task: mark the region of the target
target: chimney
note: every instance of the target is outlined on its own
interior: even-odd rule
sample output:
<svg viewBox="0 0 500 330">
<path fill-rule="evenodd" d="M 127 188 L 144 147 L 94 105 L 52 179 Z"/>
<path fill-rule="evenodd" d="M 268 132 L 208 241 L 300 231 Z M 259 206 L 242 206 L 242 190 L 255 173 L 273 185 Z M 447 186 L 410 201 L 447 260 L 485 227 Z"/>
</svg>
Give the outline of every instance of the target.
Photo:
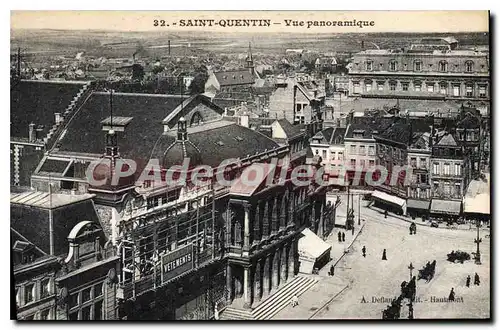
<svg viewBox="0 0 500 330">
<path fill-rule="evenodd" d="M 240 125 L 245 127 L 249 128 L 249 117 L 245 111 L 240 117 Z"/>
<path fill-rule="evenodd" d="M 36 140 L 35 129 L 35 125 L 34 123 L 30 123 L 29 126 L 29 142 L 34 142 Z"/>
<path fill-rule="evenodd" d="M 61 113 L 55 113 L 55 122 L 56 124 L 60 124 L 62 122 L 62 118 Z"/>
</svg>

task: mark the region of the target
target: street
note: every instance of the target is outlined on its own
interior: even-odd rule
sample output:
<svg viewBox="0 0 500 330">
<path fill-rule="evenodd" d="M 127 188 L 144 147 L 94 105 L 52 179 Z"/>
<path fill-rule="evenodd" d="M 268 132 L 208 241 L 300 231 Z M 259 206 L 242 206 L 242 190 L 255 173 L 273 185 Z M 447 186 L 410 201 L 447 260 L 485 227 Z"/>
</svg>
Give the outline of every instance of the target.
<svg viewBox="0 0 500 330">
<path fill-rule="evenodd" d="M 476 265 L 471 254 L 471 259 L 463 264 L 446 261 L 447 254 L 454 250 L 460 250 L 470 253 L 476 250 L 474 242 L 477 230 L 455 230 L 417 226 L 417 235 L 409 235 L 409 223 L 391 216 L 386 219 L 379 211 L 366 207 L 363 200 L 361 210 L 361 219 L 364 219 L 365 227 L 352 246 L 349 252 L 337 266 L 334 277 L 323 277 L 323 282 L 332 282 L 332 286 L 326 285 L 312 295 L 304 294 L 301 298 L 302 311 L 308 315 L 297 315 L 296 318 L 329 319 L 381 319 L 383 310 L 390 304 L 387 300 L 399 296 L 401 282 L 410 280 L 409 263 L 414 263 L 413 275 L 417 276 L 419 270 L 429 261 L 437 260 L 435 277 L 427 284 L 424 279 L 417 282 L 417 301 L 414 305 L 414 318 L 485 318 L 490 316 L 490 283 L 489 276 L 490 254 L 490 239 L 484 237 L 490 232 L 481 230 L 480 235 L 483 241 L 480 245 L 482 265 Z M 465 287 L 467 274 L 474 278 L 475 271 L 479 274 L 481 282 L 480 286 Z M 447 299 L 451 289 L 454 287 L 456 302 L 438 302 L 437 299 Z M 334 282 L 348 284 L 348 288 L 339 294 L 342 285 L 333 285 Z M 402 317 L 409 314 L 406 300 L 402 309 Z M 387 250 L 387 261 L 382 260 L 383 249 Z M 362 255 L 361 248 L 366 245 L 366 259 Z M 283 317 L 292 311 L 283 311 Z M 328 243 L 335 244 L 333 239 Z M 306 306 L 313 307 L 306 310 Z"/>
</svg>

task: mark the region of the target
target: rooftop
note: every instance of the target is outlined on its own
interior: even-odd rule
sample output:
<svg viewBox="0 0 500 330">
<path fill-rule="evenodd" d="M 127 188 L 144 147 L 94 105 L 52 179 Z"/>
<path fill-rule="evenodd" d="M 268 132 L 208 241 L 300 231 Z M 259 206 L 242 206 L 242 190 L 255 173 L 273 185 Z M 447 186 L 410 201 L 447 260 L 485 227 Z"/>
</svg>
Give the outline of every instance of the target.
<svg viewBox="0 0 500 330">
<path fill-rule="evenodd" d="M 41 208 L 52 209 L 86 200 L 91 198 L 95 195 L 89 194 L 72 195 L 68 194 L 60 194 L 54 193 L 50 194 L 46 192 L 32 191 L 26 191 L 28 192 L 16 193 L 11 193 L 10 200 L 11 203 L 20 204 L 28 206 L 32 206 Z"/>
</svg>

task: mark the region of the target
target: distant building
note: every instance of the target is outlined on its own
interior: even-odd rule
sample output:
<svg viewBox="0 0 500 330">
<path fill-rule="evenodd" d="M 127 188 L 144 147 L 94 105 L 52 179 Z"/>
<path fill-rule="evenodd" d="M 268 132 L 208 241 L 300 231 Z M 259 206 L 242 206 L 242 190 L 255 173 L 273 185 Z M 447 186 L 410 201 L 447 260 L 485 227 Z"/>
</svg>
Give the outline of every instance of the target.
<svg viewBox="0 0 500 330">
<path fill-rule="evenodd" d="M 317 133 L 311 139 L 310 146 L 313 154 L 321 157 L 322 161 L 321 163 L 325 168 L 326 173 L 328 173 L 330 177 L 338 178 L 342 173 L 345 175 L 344 169 L 345 163 L 344 155 L 345 157 L 344 137 L 346 132 L 346 128 L 338 127 L 328 127 Z"/>
<path fill-rule="evenodd" d="M 490 86 L 489 57 L 487 53 L 474 50 L 460 50 L 456 47 L 457 41 L 452 38 L 425 38 L 420 43 L 412 45 L 409 49 L 387 50 L 364 50 L 354 55 L 349 71 L 349 94 L 365 98 L 384 99 L 419 99 L 448 101 L 452 100 L 460 102 L 470 101 L 482 112 L 489 112 Z"/>
</svg>

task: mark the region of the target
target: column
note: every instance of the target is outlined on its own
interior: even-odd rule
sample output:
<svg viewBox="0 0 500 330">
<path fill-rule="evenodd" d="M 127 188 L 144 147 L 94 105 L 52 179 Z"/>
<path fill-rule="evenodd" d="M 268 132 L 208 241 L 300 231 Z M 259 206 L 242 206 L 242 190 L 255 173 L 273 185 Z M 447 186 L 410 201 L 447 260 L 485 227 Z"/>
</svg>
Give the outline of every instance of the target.
<svg viewBox="0 0 500 330">
<path fill-rule="evenodd" d="M 295 276 L 298 272 L 299 265 L 298 264 L 297 247 L 298 242 L 298 238 L 292 242 L 291 248 L 292 266 L 293 264 L 292 272 L 292 276 Z"/>
<path fill-rule="evenodd" d="M 232 293 L 232 287 L 233 283 L 232 276 L 232 269 L 230 264 L 227 265 L 226 283 L 227 299 L 229 303 L 231 303 L 233 298 Z"/>
<path fill-rule="evenodd" d="M 286 245 L 283 245 L 281 248 L 281 254 L 280 252 L 281 258 L 280 271 L 281 275 L 280 284 L 283 285 L 287 280 L 287 266 L 288 268 L 287 262 L 287 258 L 288 258 L 286 249 Z"/>
<path fill-rule="evenodd" d="M 267 239 L 269 235 L 269 220 L 270 216 L 269 211 L 269 201 L 265 201 L 264 204 L 264 210 L 262 222 L 263 221 L 262 239 Z"/>
<path fill-rule="evenodd" d="M 259 258 L 256 263 L 254 275 L 254 301 L 260 301 L 260 300 L 262 296 L 262 287 L 261 283 L 262 279 L 261 274 L 261 262 L 262 262 Z"/>
<path fill-rule="evenodd" d="M 243 252 L 243 256 L 248 256 L 249 254 L 250 240 L 250 224 L 249 205 L 244 205 L 244 231 Z"/>
<path fill-rule="evenodd" d="M 285 197 L 283 195 L 280 205 L 281 205 L 280 210 L 280 223 L 279 230 L 281 231 L 285 229 L 287 224 L 286 223 L 287 208 L 286 201 Z"/>
<path fill-rule="evenodd" d="M 279 205 L 278 207 L 279 202 L 277 198 L 274 198 L 273 202 L 272 213 L 272 218 L 271 235 L 275 234 L 277 231 L 279 219 L 278 218 L 278 211 Z"/>
<path fill-rule="evenodd" d="M 295 197 L 293 192 L 291 192 L 288 199 L 288 205 L 287 205 L 289 212 L 288 222 L 288 226 L 293 226 L 294 222 L 294 203 Z"/>
<path fill-rule="evenodd" d="M 280 280 L 280 252 L 278 248 L 277 250 L 275 250 L 273 261 L 273 265 L 272 274 L 273 274 L 272 289 L 274 290 L 278 288 L 280 284 L 279 282 Z"/>
<path fill-rule="evenodd" d="M 263 296 L 268 294 L 270 290 L 270 278 L 269 274 L 270 262 L 270 257 L 269 255 L 264 257 L 264 262 L 263 279 L 262 290 Z"/>
<path fill-rule="evenodd" d="M 261 221 L 260 217 L 260 213 L 261 203 L 257 203 L 257 205 L 255 209 L 253 220 L 253 228 L 254 232 L 253 245 L 255 245 L 259 243 L 260 239 L 260 234 L 261 236 L 260 229 L 260 221 Z"/>
<path fill-rule="evenodd" d="M 324 219 L 323 215 L 324 209 L 324 202 L 323 200 L 319 203 L 321 203 L 320 208 L 320 214 L 318 230 L 318 235 L 319 237 L 323 237 L 324 233 Z"/>
<path fill-rule="evenodd" d="M 226 229 L 225 227 L 226 233 L 226 247 L 228 247 L 232 245 L 232 241 L 231 237 L 232 231 L 232 215 L 231 204 L 228 204 L 228 206 L 226 212 Z"/>
<path fill-rule="evenodd" d="M 251 308 L 251 289 L 250 270 L 250 266 L 244 266 L 244 275 L 243 288 L 244 304 L 244 308 Z"/>
</svg>

